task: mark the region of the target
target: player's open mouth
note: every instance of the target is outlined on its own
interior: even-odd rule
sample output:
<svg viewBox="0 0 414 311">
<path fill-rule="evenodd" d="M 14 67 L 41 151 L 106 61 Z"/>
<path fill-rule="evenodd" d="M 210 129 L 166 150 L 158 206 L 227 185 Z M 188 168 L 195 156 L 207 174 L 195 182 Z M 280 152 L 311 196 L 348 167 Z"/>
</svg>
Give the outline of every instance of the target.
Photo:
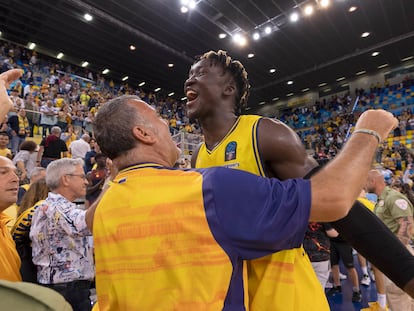
<svg viewBox="0 0 414 311">
<path fill-rule="evenodd" d="M 188 90 L 186 93 L 186 98 L 187 96 L 188 101 L 192 101 L 196 99 L 198 97 L 198 93 L 192 90 Z"/>
</svg>

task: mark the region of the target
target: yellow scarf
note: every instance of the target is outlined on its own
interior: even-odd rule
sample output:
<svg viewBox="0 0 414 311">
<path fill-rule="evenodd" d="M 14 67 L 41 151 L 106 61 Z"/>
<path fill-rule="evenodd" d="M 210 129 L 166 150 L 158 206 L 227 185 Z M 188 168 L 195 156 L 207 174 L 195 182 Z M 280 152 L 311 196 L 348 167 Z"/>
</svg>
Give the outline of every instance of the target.
<svg viewBox="0 0 414 311">
<path fill-rule="evenodd" d="M 18 117 L 19 127 L 19 135 L 26 135 L 26 131 L 29 130 L 29 123 L 27 117 L 23 117 L 19 115 Z"/>
</svg>

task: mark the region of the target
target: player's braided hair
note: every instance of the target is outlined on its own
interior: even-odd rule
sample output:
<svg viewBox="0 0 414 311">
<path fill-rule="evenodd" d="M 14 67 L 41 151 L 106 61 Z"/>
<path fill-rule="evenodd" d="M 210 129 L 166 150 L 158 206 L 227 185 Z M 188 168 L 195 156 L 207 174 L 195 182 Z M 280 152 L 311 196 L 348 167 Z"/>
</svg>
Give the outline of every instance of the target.
<svg viewBox="0 0 414 311">
<path fill-rule="evenodd" d="M 230 72 L 236 82 L 237 90 L 235 110 L 236 115 L 241 113 L 241 109 L 247 107 L 247 101 L 249 94 L 250 85 L 248 79 L 247 73 L 244 67 L 240 61 L 234 60 L 229 56 L 228 56 L 226 51 L 218 50 L 217 52 L 213 51 L 206 52 L 206 53 L 199 57 L 198 61 L 203 59 L 207 59 L 215 61 L 221 64 L 224 70 Z"/>
</svg>

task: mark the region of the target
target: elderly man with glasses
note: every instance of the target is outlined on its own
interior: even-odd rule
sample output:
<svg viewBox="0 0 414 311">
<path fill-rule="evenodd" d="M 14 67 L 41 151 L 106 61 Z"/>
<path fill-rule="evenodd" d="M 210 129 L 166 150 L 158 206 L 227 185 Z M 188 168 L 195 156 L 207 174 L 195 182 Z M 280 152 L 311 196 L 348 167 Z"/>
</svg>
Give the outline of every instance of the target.
<svg viewBox="0 0 414 311">
<path fill-rule="evenodd" d="M 84 197 L 86 193 L 87 181 L 83 168 L 83 160 L 65 158 L 51 162 L 47 168 L 46 173 L 46 182 L 51 191 L 45 201 L 38 206 L 33 216 L 30 236 L 32 243 L 33 262 L 37 267 L 37 280 L 40 284 L 60 292 L 72 306 L 73 310 L 85 311 L 91 309 L 90 294 L 89 290 L 95 275 L 91 237 L 91 232 L 88 228 L 86 221 L 91 210 L 82 210 L 77 208 L 74 202 L 77 198 Z"/>
</svg>

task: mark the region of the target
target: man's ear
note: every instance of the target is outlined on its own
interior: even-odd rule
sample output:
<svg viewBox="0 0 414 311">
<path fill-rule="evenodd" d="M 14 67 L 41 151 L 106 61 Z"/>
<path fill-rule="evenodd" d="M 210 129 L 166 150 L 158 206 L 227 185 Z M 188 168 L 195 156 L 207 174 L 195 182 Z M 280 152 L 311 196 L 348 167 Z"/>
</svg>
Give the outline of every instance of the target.
<svg viewBox="0 0 414 311">
<path fill-rule="evenodd" d="M 137 125 L 133 127 L 132 132 L 133 135 L 136 139 L 145 144 L 152 144 L 156 142 L 156 137 L 154 131 L 153 131 L 148 127 L 146 127 L 142 125 Z"/>
</svg>

